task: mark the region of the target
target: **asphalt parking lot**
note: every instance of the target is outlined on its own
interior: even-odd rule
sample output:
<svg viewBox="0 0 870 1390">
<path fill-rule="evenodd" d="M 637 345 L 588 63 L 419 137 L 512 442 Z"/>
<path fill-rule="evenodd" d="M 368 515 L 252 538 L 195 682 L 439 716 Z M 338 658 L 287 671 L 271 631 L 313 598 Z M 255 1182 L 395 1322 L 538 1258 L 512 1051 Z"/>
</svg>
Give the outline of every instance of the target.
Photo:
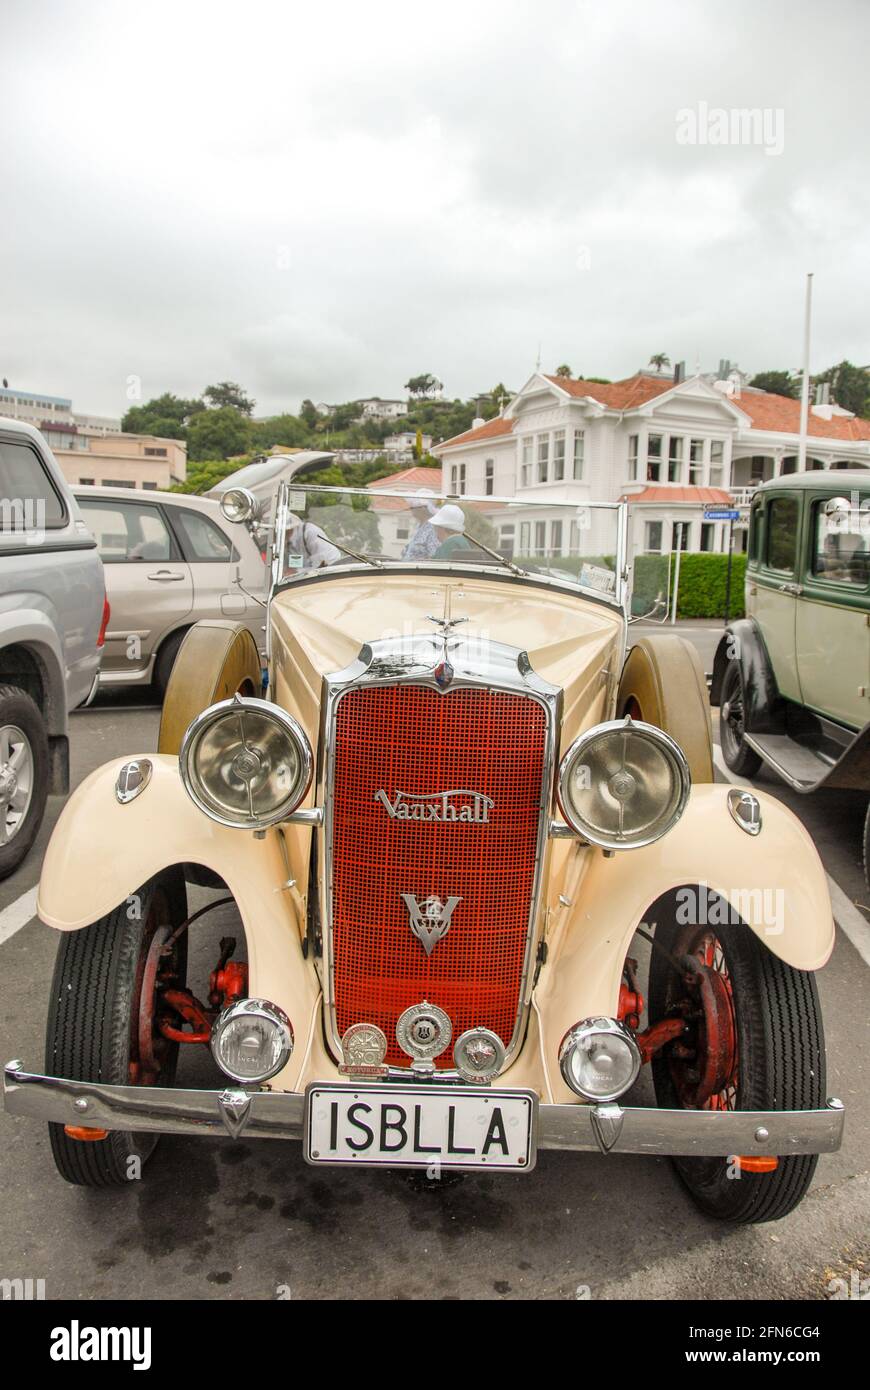
<svg viewBox="0 0 870 1390">
<path fill-rule="evenodd" d="M 724 1228 L 697 1213 L 666 1160 L 542 1152 L 533 1174 L 506 1177 L 457 1175 L 437 1182 L 400 1172 L 336 1172 L 308 1168 L 294 1143 L 164 1138 L 141 1180 L 119 1191 L 93 1192 L 68 1186 L 56 1175 L 43 1125 L 0 1115 L 0 1181 L 4 1195 L 0 1250 L 0 1277 L 45 1279 L 47 1298 L 571 1299 L 575 1298 L 825 1299 L 831 1276 L 870 1271 L 870 1185 L 866 1150 L 870 1127 L 870 1021 L 866 1004 L 870 972 L 860 855 L 862 804 L 834 792 L 803 801 L 764 773 L 757 782 L 787 802 L 804 820 L 841 895 L 837 946 L 819 980 L 828 1038 L 828 1090 L 847 1105 L 846 1140 L 839 1153 L 822 1157 L 813 1187 L 801 1207 L 783 1222 L 751 1228 Z M 35 886 L 44 849 L 62 803 L 53 799 L 36 848 L 20 871 L 0 887 L 0 1054 L 38 1070 L 42 1063 L 44 1016 L 57 936 L 33 917 Z M 159 710 L 136 695 L 101 697 L 96 707 L 72 716 L 72 772 L 74 784 L 111 755 L 149 751 L 155 745 Z M 233 911 L 221 908 L 206 918 L 192 943 L 191 980 L 200 984 L 215 961 L 219 937 L 232 933 Z M 212 1084 L 219 1078 L 204 1048 L 190 1048 L 181 1059 L 182 1084 Z M 696 624 L 689 632 L 709 669 L 716 629 Z M 631 1099 L 651 1102 L 643 1073 Z M 210 895 L 192 889 L 194 907 Z"/>
</svg>

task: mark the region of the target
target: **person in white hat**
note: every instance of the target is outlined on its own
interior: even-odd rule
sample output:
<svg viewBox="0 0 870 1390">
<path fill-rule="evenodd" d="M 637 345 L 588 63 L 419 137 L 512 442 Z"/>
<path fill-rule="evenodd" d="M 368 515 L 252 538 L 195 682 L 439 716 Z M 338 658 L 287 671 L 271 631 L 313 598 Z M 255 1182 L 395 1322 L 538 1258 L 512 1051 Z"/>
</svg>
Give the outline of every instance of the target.
<svg viewBox="0 0 870 1390">
<path fill-rule="evenodd" d="M 463 551 L 473 549 L 464 533 L 466 520 L 462 509 L 457 505 L 448 503 L 439 508 L 432 516 L 431 523 L 438 537 L 439 544 L 435 554 L 436 559 L 448 557 L 459 551 Z"/>
<path fill-rule="evenodd" d="M 335 564 L 341 559 L 341 551 L 329 541 L 320 527 L 291 513 L 288 518 L 288 523 L 286 540 L 287 548 L 285 570 L 290 571 L 297 569 L 314 569 Z"/>
<path fill-rule="evenodd" d="M 419 488 L 414 495 L 414 500 L 410 502 L 411 514 L 417 524 L 414 532 L 403 551 L 402 558 L 409 559 L 427 559 L 432 557 L 440 544 L 439 539 L 431 523 L 431 518 L 438 508 L 434 499 L 436 495 L 431 489 Z"/>
</svg>

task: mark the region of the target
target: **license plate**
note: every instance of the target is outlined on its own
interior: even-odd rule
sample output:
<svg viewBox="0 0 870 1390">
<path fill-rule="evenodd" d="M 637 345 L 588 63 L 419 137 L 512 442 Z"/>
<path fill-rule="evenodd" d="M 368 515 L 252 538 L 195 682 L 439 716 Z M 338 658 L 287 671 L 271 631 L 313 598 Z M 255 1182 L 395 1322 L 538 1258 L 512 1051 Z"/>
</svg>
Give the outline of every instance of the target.
<svg viewBox="0 0 870 1390">
<path fill-rule="evenodd" d="M 537 1098 L 534 1092 L 451 1086 L 358 1085 L 314 1084 L 306 1089 L 305 1160 L 314 1164 L 424 1168 L 528 1170 L 534 1166 Z"/>
</svg>

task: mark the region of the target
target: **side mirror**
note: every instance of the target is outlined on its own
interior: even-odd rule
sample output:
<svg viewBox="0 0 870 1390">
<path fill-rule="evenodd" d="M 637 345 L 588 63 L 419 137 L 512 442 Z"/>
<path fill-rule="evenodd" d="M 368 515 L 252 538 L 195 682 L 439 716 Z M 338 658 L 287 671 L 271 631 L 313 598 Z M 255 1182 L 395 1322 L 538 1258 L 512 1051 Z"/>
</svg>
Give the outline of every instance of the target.
<svg viewBox="0 0 870 1390">
<path fill-rule="evenodd" d="M 243 523 L 255 520 L 259 516 L 260 505 L 253 493 L 244 488 L 239 487 L 228 489 L 222 496 L 220 502 L 221 511 L 226 520 L 233 523 Z"/>
</svg>

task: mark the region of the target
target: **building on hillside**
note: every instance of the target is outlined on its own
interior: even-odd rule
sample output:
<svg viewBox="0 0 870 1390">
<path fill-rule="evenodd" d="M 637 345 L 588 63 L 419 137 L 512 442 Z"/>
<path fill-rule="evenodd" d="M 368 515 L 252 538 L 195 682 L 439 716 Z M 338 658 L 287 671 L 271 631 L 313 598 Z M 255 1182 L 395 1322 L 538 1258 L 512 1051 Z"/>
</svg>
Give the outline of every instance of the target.
<svg viewBox="0 0 870 1390">
<path fill-rule="evenodd" d="M 397 418 L 408 414 L 408 403 L 404 400 L 383 399 L 376 397 L 358 400 L 356 403 L 360 411 L 358 422 L 369 420 L 387 420 Z"/>
<path fill-rule="evenodd" d="M 384 553 L 400 557 L 411 536 L 412 527 L 416 524 L 409 513 L 407 500 L 397 497 L 384 496 L 373 500 L 372 509 L 377 516 Z M 431 494 L 433 503 L 440 500 L 442 484 L 442 470 L 435 468 L 412 467 L 378 479 L 368 484 L 369 491 L 393 491 L 405 493 L 415 493 L 422 490 L 426 494 Z"/>
<path fill-rule="evenodd" d="M 383 440 L 383 450 L 389 455 L 404 459 L 409 459 L 413 457 L 417 442 L 417 431 L 409 430 L 389 436 Z M 421 448 L 424 453 L 428 453 L 431 449 L 433 441 L 431 434 L 421 434 Z"/>
<path fill-rule="evenodd" d="M 105 433 L 59 422 L 55 424 L 42 423 L 41 429 L 68 482 L 74 485 L 100 485 L 151 490 L 166 490 L 176 483 L 185 481 L 187 469 L 187 445 L 182 441 L 152 436 L 116 432 Z"/>
<path fill-rule="evenodd" d="M 704 519 L 709 507 L 741 507 L 743 520 L 737 524 L 736 548 L 744 548 L 749 497 L 761 481 L 795 471 L 798 467 L 800 402 L 745 386 L 741 374 L 731 370 L 725 380 L 701 375 L 678 380 L 644 370 L 622 381 L 606 384 L 534 374 L 497 418 L 436 445 L 431 452 L 443 462 L 444 486 L 452 494 L 523 496 L 535 501 L 591 503 L 626 499 L 631 503 L 630 538 L 632 552 L 673 550 L 680 536 L 683 549 L 718 552 L 727 549 L 728 523 Z M 807 469 L 870 467 L 870 422 L 829 404 L 809 407 Z M 548 529 L 545 514 L 535 510 L 537 552 L 570 553 L 570 542 L 555 511 Z"/>
<path fill-rule="evenodd" d="M 26 422 L 40 429 L 46 424 L 61 424 L 76 425 L 96 433 L 119 433 L 121 428 L 120 420 L 109 417 L 88 415 L 72 412 L 72 400 L 39 393 L 24 392 L 11 387 L 0 387 L 0 415 Z"/>
</svg>

